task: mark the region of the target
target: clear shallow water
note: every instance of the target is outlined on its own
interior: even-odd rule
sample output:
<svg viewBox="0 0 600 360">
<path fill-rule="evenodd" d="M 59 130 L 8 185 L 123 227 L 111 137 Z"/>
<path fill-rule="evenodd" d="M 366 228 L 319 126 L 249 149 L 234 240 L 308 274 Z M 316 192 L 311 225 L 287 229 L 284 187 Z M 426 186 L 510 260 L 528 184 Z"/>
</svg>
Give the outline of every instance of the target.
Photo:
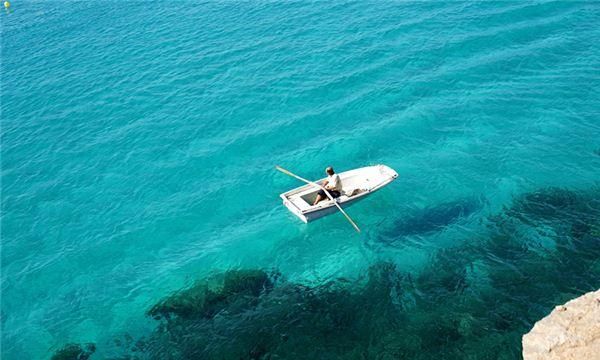
<svg viewBox="0 0 600 360">
<path fill-rule="evenodd" d="M 337 350 L 351 329 L 362 340 L 375 328 L 398 330 L 398 338 L 412 336 L 410 343 L 376 340 L 368 356 L 391 354 L 484 358 L 490 348 L 505 358 L 518 358 L 520 335 L 555 303 L 599 287 L 597 202 L 599 198 L 600 138 L 600 4 L 595 2 L 499 3 L 246 3 L 14 3 L 11 13 L 2 12 L 2 358 L 42 359 L 67 342 L 97 343 L 95 358 L 111 358 L 124 351 L 114 338 L 152 338 L 158 322 L 144 315 L 153 304 L 196 280 L 230 269 L 262 269 L 281 272 L 286 284 L 305 284 L 337 306 L 317 305 L 314 315 L 361 308 L 372 323 L 338 322 L 295 334 L 298 342 L 264 343 L 267 352 L 298 357 L 290 348 L 302 348 L 321 329 L 333 337 L 313 344 L 323 358 L 352 355 Z M 343 170 L 375 163 L 385 163 L 401 173 L 400 180 L 348 210 L 365 231 L 357 236 L 341 216 L 332 216 L 306 226 L 280 206 L 278 194 L 300 184 L 272 169 L 277 163 L 309 178 L 318 178 L 327 164 Z M 260 307 L 250 307 L 259 318 L 249 326 L 246 313 L 202 320 L 237 342 L 225 356 L 248 356 L 258 342 L 246 332 L 269 326 L 271 293 L 297 304 L 303 301 L 286 293 L 287 285 L 277 285 Z M 385 271 L 414 285 L 389 286 L 355 297 L 318 290 L 339 278 L 349 279 L 351 291 L 360 293 L 369 269 L 383 264 Z M 201 339 L 213 339 L 203 356 L 216 356 L 225 346 L 202 325 L 190 324 Z M 390 314 L 361 304 L 379 304 L 388 300 L 403 320 L 384 326 Z M 157 339 L 140 355 L 150 358 L 172 348 Z M 529 209 L 531 203 L 562 210 L 558 215 Z M 557 264 L 581 264 L 556 273 Z M 464 316 L 474 319 L 469 327 L 460 322 Z"/>
</svg>

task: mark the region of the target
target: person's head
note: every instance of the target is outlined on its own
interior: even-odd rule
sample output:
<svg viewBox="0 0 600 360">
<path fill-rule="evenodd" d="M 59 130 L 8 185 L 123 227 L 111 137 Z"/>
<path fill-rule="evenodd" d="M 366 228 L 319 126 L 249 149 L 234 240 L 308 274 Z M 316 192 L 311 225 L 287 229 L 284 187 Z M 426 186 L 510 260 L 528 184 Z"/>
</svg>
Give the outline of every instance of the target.
<svg viewBox="0 0 600 360">
<path fill-rule="evenodd" d="M 326 168 L 326 173 L 329 175 L 333 175 L 334 173 L 334 169 L 330 166 Z"/>
</svg>

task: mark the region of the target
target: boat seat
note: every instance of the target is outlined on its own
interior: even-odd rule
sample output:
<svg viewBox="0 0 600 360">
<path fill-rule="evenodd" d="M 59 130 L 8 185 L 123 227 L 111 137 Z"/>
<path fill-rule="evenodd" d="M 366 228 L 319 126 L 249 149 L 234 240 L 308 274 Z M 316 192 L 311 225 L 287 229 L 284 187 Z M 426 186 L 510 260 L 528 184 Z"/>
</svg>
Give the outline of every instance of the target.
<svg viewBox="0 0 600 360">
<path fill-rule="evenodd" d="M 298 196 L 293 196 L 287 199 L 301 211 L 305 210 L 311 207 L 311 205 L 306 202 L 302 197 Z"/>
</svg>

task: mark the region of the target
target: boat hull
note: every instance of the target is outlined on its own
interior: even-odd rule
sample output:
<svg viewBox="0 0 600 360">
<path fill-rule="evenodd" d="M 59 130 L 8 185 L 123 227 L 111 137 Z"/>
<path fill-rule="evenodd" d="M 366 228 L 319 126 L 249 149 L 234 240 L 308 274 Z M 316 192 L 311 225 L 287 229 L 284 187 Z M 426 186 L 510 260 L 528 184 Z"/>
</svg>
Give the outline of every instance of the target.
<svg viewBox="0 0 600 360">
<path fill-rule="evenodd" d="M 377 165 L 373 166 L 352 170 L 339 174 L 342 179 L 343 185 L 345 177 L 347 182 L 361 190 L 355 195 L 344 195 L 335 200 L 342 208 L 346 208 L 385 186 L 397 178 L 398 174 L 392 169 L 384 165 Z M 301 187 L 294 189 L 280 195 L 284 204 L 290 212 L 306 223 L 312 221 L 339 211 L 332 200 L 321 201 L 317 206 L 312 206 L 306 201 L 306 197 L 313 195 L 319 190 L 309 184 Z M 321 184 L 324 179 L 317 181 Z"/>
</svg>

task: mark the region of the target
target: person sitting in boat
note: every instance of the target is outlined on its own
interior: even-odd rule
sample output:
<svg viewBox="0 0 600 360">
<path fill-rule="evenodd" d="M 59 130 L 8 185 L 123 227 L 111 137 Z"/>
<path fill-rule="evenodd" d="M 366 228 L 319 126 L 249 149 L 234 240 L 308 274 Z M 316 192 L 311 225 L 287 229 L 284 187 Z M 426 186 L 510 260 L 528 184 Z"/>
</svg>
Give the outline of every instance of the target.
<svg viewBox="0 0 600 360">
<path fill-rule="evenodd" d="M 322 186 L 328 191 L 332 198 L 336 198 L 341 195 L 342 185 L 339 175 L 335 173 L 333 167 L 327 167 L 326 172 L 328 175 L 327 179 L 323 182 Z M 323 200 L 328 199 L 328 197 L 324 190 L 320 190 L 317 195 L 316 199 L 313 206 L 317 204 Z"/>
</svg>

